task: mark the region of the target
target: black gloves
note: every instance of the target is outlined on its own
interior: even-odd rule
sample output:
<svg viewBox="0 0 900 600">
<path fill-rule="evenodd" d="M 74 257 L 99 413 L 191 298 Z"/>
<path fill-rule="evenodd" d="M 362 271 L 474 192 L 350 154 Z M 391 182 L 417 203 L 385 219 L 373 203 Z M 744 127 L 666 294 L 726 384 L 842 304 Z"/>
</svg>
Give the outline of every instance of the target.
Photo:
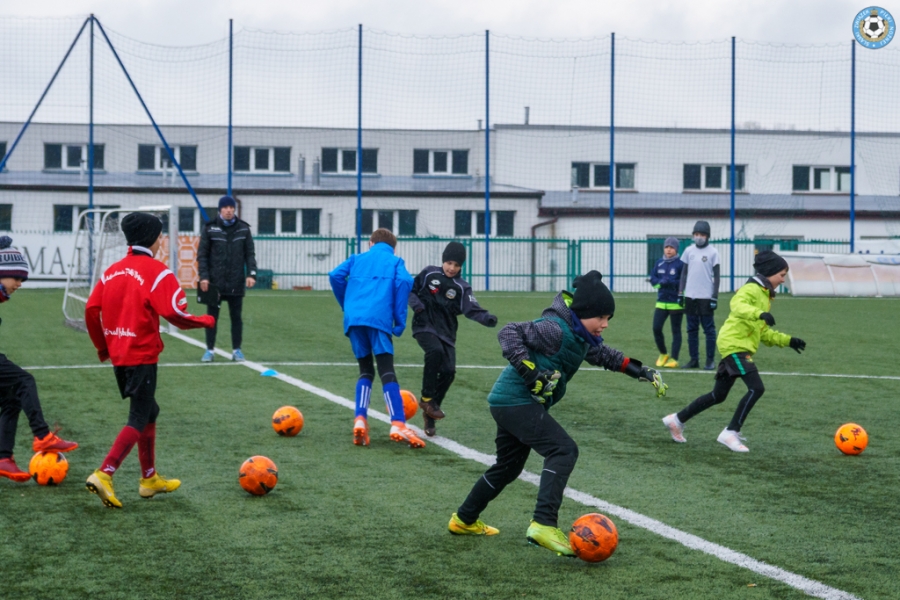
<svg viewBox="0 0 900 600">
<path fill-rule="evenodd" d="M 678 306 L 683 308 L 685 304 L 685 298 L 683 293 L 678 295 L 678 297 L 677 302 Z"/>
<path fill-rule="evenodd" d="M 485 320 L 484 324 L 488 327 L 492 328 L 496 326 L 498 321 L 497 317 L 493 315 L 491 315 Z"/>
<path fill-rule="evenodd" d="M 789 347 L 795 350 L 799 355 L 806 347 L 806 342 L 799 338 L 791 337 Z"/>
<path fill-rule="evenodd" d="M 516 371 L 524 380 L 533 398 L 538 402 L 542 404 L 552 397 L 553 392 L 561 375 L 558 371 L 544 370 L 538 371 L 534 363 L 526 360 L 521 362 L 515 366 Z"/>
<path fill-rule="evenodd" d="M 760 314 L 759 319 L 764 321 L 769 327 L 775 327 L 775 320 L 771 313 L 764 312 Z"/>
<path fill-rule="evenodd" d="M 712 298 L 710 301 L 710 309 L 714 311 L 717 307 L 717 298 Z"/>
</svg>

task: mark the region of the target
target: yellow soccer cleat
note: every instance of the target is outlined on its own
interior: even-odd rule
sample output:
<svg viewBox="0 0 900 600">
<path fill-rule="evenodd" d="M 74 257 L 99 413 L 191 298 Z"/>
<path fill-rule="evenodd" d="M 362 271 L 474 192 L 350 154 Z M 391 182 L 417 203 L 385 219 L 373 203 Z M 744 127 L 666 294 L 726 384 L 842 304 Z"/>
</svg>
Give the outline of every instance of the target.
<svg viewBox="0 0 900 600">
<path fill-rule="evenodd" d="M 112 508 L 122 508 L 122 503 L 116 498 L 111 476 L 97 469 L 86 481 L 86 487 L 90 492 L 99 496 L 105 506 Z"/>
<path fill-rule="evenodd" d="M 142 498 L 151 498 L 159 493 L 169 493 L 178 489 L 182 483 L 177 479 L 165 479 L 156 472 L 151 478 L 140 478 L 139 493 Z"/>
<path fill-rule="evenodd" d="M 567 535 L 558 528 L 539 524 L 533 520 L 525 534 L 529 543 L 546 548 L 557 553 L 556 555 L 574 558 L 575 553 L 571 546 Z"/>
<path fill-rule="evenodd" d="M 656 362 L 656 367 L 660 367 L 664 366 L 669 359 L 669 356 L 666 354 L 660 354 Z"/>
<path fill-rule="evenodd" d="M 465 524 L 457 515 L 457 513 L 453 513 L 448 525 L 448 529 L 451 534 L 458 535 L 483 535 L 490 536 L 499 534 L 499 529 L 486 525 L 482 520 L 476 520 L 476 522 L 470 525 Z"/>
<path fill-rule="evenodd" d="M 680 365 L 679 364 L 676 360 L 670 357 L 666 360 L 666 361 L 662 366 L 666 368 L 676 368 Z"/>
</svg>

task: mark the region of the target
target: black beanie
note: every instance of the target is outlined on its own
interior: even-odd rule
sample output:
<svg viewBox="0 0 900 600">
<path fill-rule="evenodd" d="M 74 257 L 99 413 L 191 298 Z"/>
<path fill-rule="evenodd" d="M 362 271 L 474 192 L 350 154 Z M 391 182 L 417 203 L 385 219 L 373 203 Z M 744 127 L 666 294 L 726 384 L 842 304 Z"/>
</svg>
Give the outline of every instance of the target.
<svg viewBox="0 0 900 600">
<path fill-rule="evenodd" d="M 782 257 L 773 251 L 764 251 L 758 253 L 755 258 L 753 266 L 759 274 L 768 277 L 778 273 L 788 267 L 787 261 Z"/>
<path fill-rule="evenodd" d="M 701 220 L 696 222 L 693 228 L 692 233 L 699 233 L 705 235 L 710 238 L 711 234 L 711 229 L 709 223 Z"/>
<path fill-rule="evenodd" d="M 140 246 L 148 248 L 154 244 L 158 238 L 162 230 L 162 221 L 157 217 L 148 213 L 134 212 L 125 216 L 121 221 L 121 228 L 126 238 L 128 246 Z"/>
<path fill-rule="evenodd" d="M 464 245 L 458 242 L 452 241 L 445 248 L 442 255 L 442 262 L 455 261 L 461 266 L 466 262 L 466 249 Z"/>
<path fill-rule="evenodd" d="M 572 284 L 575 289 L 574 298 L 570 308 L 581 320 L 606 315 L 613 316 L 615 309 L 615 301 L 610 291 L 602 281 L 602 275 L 597 270 L 593 270 L 576 278 Z"/>
</svg>

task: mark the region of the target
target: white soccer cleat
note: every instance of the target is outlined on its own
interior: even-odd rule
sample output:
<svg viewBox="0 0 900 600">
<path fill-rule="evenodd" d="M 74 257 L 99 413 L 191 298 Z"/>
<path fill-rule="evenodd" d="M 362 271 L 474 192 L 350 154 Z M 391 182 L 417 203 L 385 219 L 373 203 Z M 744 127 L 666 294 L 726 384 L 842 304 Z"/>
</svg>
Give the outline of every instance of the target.
<svg viewBox="0 0 900 600">
<path fill-rule="evenodd" d="M 669 430 L 672 438 L 676 442 L 681 443 L 685 443 L 686 439 L 683 435 L 683 430 L 684 426 L 678 418 L 676 412 L 663 418 L 662 421 Z"/>
<path fill-rule="evenodd" d="M 717 441 L 728 447 L 731 450 L 737 452 L 749 452 L 749 448 L 741 442 L 745 440 L 745 438 L 739 434 L 741 433 L 730 430 L 726 428 L 718 436 Z"/>
</svg>

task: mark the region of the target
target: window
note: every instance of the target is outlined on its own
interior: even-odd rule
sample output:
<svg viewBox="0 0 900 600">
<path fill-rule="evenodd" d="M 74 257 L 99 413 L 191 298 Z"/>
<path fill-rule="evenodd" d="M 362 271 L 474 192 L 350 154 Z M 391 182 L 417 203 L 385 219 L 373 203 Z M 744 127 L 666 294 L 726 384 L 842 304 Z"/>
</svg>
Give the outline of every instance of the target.
<svg viewBox="0 0 900 600">
<path fill-rule="evenodd" d="M 800 166 L 794 165 L 792 176 L 792 191 L 808 191 L 828 193 L 838 193 L 849 192 L 851 181 L 850 167 L 840 166 Z"/>
<path fill-rule="evenodd" d="M 357 153 L 355 149 L 322 148 L 322 173 L 331 174 L 356 174 Z M 362 173 L 369 173 L 373 174 L 377 173 L 377 149 L 366 149 L 364 148 L 362 152 Z"/>
<path fill-rule="evenodd" d="M 778 245 L 779 247 L 777 251 L 795 251 L 799 250 L 799 242 L 802 241 L 798 238 L 776 238 L 756 237 L 754 240 L 754 248 L 756 252 L 771 251 L 776 249 L 775 246 Z"/>
<path fill-rule="evenodd" d="M 258 220 L 257 229 L 259 234 L 276 234 L 276 209 L 264 208 L 258 208 Z"/>
<path fill-rule="evenodd" d="M 13 228 L 11 226 L 12 216 L 12 204 L 0 204 L 0 230 L 5 231 L 9 231 Z"/>
<path fill-rule="evenodd" d="M 5 158 L 7 150 L 7 142 L 0 142 L 0 161 L 1 161 Z"/>
<path fill-rule="evenodd" d="M 304 235 L 320 235 L 320 219 L 321 209 L 301 209 L 301 233 Z"/>
<path fill-rule="evenodd" d="M 370 235 L 374 230 L 373 226 L 374 216 L 374 211 L 370 209 L 365 209 L 361 211 L 361 233 L 364 235 Z"/>
<path fill-rule="evenodd" d="M 413 154 L 413 173 L 419 175 L 468 175 L 468 150 L 436 150 L 414 149 Z"/>
<path fill-rule="evenodd" d="M 403 236 L 415 236 L 416 234 L 417 210 L 398 210 L 398 235 Z"/>
<path fill-rule="evenodd" d="M 195 208 L 181 207 L 178 210 L 178 232 L 195 232 L 195 222 L 194 218 L 195 214 Z"/>
<path fill-rule="evenodd" d="M 378 228 L 386 229 L 393 232 L 394 230 L 394 211 L 382 210 L 377 211 L 378 219 Z"/>
<path fill-rule="evenodd" d="M 472 220 L 472 215 L 471 211 L 457 210 L 455 213 L 455 236 L 471 236 Z"/>
<path fill-rule="evenodd" d="M 235 146 L 233 150 L 233 168 L 235 172 L 290 173 L 291 147 L 263 147 Z"/>
<path fill-rule="evenodd" d="M 88 145 L 44 144 L 44 169 L 74 170 L 87 169 Z M 104 144 L 94 144 L 94 169 L 103 170 L 104 166 Z"/>
<path fill-rule="evenodd" d="M 573 188 L 586 189 L 609 189 L 610 173 L 610 167 L 608 163 L 596 163 L 572 162 L 572 177 L 571 184 Z M 615 163 L 615 183 L 616 189 L 635 189 L 635 164 Z"/>
<path fill-rule="evenodd" d="M 54 205 L 53 209 L 54 217 L 54 232 L 71 232 L 73 229 L 73 219 L 74 209 L 73 205 Z"/>
<path fill-rule="evenodd" d="M 455 211 L 455 212 L 455 236 L 460 237 L 477 236 L 481 236 L 485 235 L 485 211 Z M 514 223 L 515 211 L 491 211 L 492 228 L 491 235 L 498 237 L 514 237 Z M 475 230 L 473 235 L 472 228 L 473 214 L 474 212 Z"/>
<path fill-rule="evenodd" d="M 297 210 L 281 210 L 281 233 L 296 233 L 297 229 Z"/>
<path fill-rule="evenodd" d="M 141 144 L 138 148 L 138 171 L 161 171 L 173 168 L 173 164 L 169 157 L 168 151 L 162 146 L 147 145 Z M 183 171 L 196 171 L 197 165 L 197 146 L 169 146 Z"/>
<path fill-rule="evenodd" d="M 731 187 L 731 165 L 713 165 L 683 164 L 683 190 L 730 191 Z M 735 165 L 735 191 L 743 191 L 745 187 L 745 165 Z"/>
</svg>

